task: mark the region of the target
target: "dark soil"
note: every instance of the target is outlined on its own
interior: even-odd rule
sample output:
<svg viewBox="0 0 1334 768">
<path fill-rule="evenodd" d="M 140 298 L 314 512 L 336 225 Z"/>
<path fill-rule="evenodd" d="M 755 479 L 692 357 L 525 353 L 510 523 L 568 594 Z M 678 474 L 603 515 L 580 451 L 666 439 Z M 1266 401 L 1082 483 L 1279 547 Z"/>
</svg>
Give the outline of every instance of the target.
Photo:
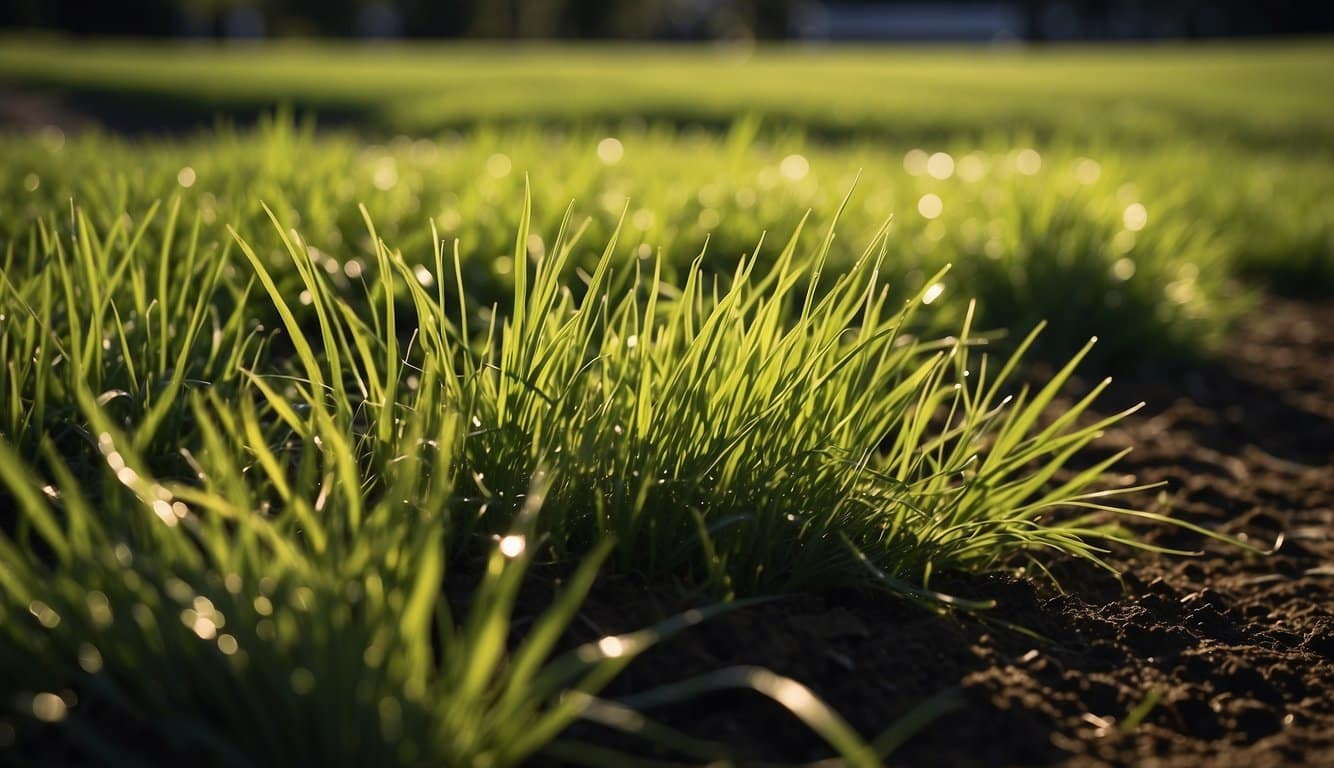
<svg viewBox="0 0 1334 768">
<path fill-rule="evenodd" d="M 807 684 L 863 734 L 872 735 L 940 691 L 954 690 L 959 707 L 938 718 L 892 755 L 892 765 L 978 765 L 1334 765 L 1334 471 L 1334 306 L 1272 299 L 1243 323 L 1216 363 L 1140 374 L 1118 383 L 1102 401 L 1116 406 L 1144 398 L 1148 406 L 1103 438 L 1104 450 L 1136 446 L 1123 466 L 1145 482 L 1165 481 L 1162 493 L 1141 495 L 1140 508 L 1154 508 L 1268 548 L 1282 535 L 1278 552 L 1264 557 L 1178 529 L 1144 526 L 1140 534 L 1157 545 L 1205 550 L 1193 559 L 1121 552 L 1112 555 L 1124 583 L 1088 564 L 1060 561 L 1052 570 L 1064 593 L 1048 581 L 1005 574 L 935 583 L 946 592 L 997 599 L 1001 607 L 980 616 L 940 616 L 880 593 L 852 591 L 791 597 L 728 614 L 693 629 L 634 663 L 609 694 L 627 694 L 733 665 L 759 665 Z M 752 692 L 716 693 L 648 714 L 691 735 L 731 744 L 742 761 L 805 761 L 829 756 L 828 748 L 778 706 Z M 605 584 L 581 617 L 589 636 L 639 627 L 682 607 L 661 591 L 615 581 Z M 591 726 L 580 726 L 572 737 L 625 744 Z"/>
</svg>

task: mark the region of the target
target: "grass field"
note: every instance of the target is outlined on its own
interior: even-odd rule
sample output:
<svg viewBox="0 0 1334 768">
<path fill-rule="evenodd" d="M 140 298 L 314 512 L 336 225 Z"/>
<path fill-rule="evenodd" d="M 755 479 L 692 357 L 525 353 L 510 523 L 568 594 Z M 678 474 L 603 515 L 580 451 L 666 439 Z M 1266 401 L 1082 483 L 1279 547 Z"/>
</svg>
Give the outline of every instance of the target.
<svg viewBox="0 0 1334 768">
<path fill-rule="evenodd" d="M 632 118 L 725 126 L 746 112 L 817 134 L 859 133 L 921 142 L 960 137 L 976 140 L 995 132 L 1030 132 L 1043 139 L 1110 137 L 1118 141 L 1224 138 L 1255 147 L 1328 146 L 1334 107 L 1310 96 L 1334 86 L 1334 54 L 1325 43 L 1127 46 L 1122 48 L 980 49 L 923 47 L 886 50 L 849 48 L 517 47 L 403 45 L 383 46 L 293 43 L 265 47 L 263 57 L 244 45 L 229 47 L 44 42 L 9 39 L 0 51 L 0 77 L 99 96 L 127 111 L 167 101 L 174 110 L 265 110 L 278 103 L 367 119 L 383 129 L 419 131 L 484 122 L 601 122 Z"/>
<path fill-rule="evenodd" d="M 638 654 L 711 616 L 771 595 L 849 585 L 880 588 L 933 609 L 985 610 L 988 606 L 933 592 L 933 575 L 1043 565 L 1053 551 L 1100 562 L 1110 544 L 1146 547 L 1122 523 L 1145 520 L 1220 535 L 1121 501 L 1134 487 L 1091 442 L 1120 419 L 1090 396 L 1053 407 L 1076 368 L 1101 373 L 1210 357 L 1263 290 L 1334 290 L 1334 108 L 1323 98 L 1334 61 L 1329 45 L 1022 51 L 375 48 L 292 45 L 259 49 L 127 46 L 8 40 L 0 48 L 0 85 L 121 128 L 171 127 L 159 136 L 53 126 L 0 138 L 0 481 L 0 660 L 8 711 L 0 736 L 35 761 L 54 732 L 71 751 L 137 765 L 206 749 L 221 764 L 517 764 L 537 756 L 595 763 L 601 752 L 557 739 L 574 720 L 591 718 L 689 754 L 693 744 L 596 695 Z M 570 647 L 563 639 L 600 570 L 692 589 L 701 607 L 644 630 Z M 851 764 L 875 765 L 914 725 L 907 720 L 865 741 L 798 681 L 754 669 L 725 671 L 654 695 L 744 686 L 778 701 Z M 534 561 L 564 574 L 561 596 L 536 617 L 515 609 Z M 194 118 L 270 112 L 257 126 L 189 128 Z M 1058 372 L 1034 384 L 1031 359 Z"/>
</svg>

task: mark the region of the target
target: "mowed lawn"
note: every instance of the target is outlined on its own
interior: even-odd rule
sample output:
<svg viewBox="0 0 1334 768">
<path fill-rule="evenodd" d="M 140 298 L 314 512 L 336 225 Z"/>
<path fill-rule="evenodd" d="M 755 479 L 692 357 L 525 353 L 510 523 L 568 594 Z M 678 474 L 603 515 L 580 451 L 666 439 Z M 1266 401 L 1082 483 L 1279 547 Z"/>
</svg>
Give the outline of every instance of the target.
<svg viewBox="0 0 1334 768">
<path fill-rule="evenodd" d="M 354 114 L 387 129 L 419 130 L 489 121 L 533 122 L 634 119 L 725 124 L 748 112 L 815 132 L 907 137 L 974 136 L 1000 131 L 1029 131 L 1046 138 L 1109 137 L 1117 141 L 1173 137 L 1187 131 L 1194 139 L 1229 138 L 1270 147 L 1297 140 L 1327 144 L 1334 130 L 1334 105 L 1316 95 L 1334 90 L 1334 47 L 1324 42 L 1212 44 L 1190 47 L 1150 44 L 1116 47 L 993 48 L 913 47 L 888 48 L 633 46 L 585 47 L 319 43 L 211 44 L 147 44 L 7 39 L 0 48 L 0 80 L 124 100 L 127 108 L 257 109 L 280 104 Z"/>
</svg>

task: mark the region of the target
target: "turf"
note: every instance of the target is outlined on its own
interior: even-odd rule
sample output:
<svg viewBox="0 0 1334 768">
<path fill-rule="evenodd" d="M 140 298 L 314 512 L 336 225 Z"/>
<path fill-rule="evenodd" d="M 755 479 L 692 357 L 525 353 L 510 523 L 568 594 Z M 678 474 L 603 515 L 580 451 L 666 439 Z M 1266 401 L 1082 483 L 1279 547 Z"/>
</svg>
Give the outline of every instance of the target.
<svg viewBox="0 0 1334 768">
<path fill-rule="evenodd" d="M 390 129 L 418 130 L 489 121 L 551 122 L 629 118 L 727 124 L 745 112 L 826 133 L 861 132 L 920 140 L 1024 130 L 1044 138 L 1097 136 L 1150 142 L 1163 137 L 1226 137 L 1254 146 L 1328 145 L 1332 107 L 1311 95 L 1331 87 L 1334 53 L 1326 43 L 1205 45 L 1189 48 L 1167 45 L 1048 49 L 866 48 L 527 47 L 498 49 L 485 46 L 373 45 L 286 43 L 262 47 L 42 41 L 12 39 L 0 51 L 0 79 L 102 95 L 130 107 L 141 97 L 143 106 L 267 109 L 279 103 L 367 117 Z"/>
<path fill-rule="evenodd" d="M 596 719 L 644 736 L 663 735 L 598 692 L 646 648 L 750 597 L 848 584 L 882 589 L 935 609 L 987 609 L 931 590 L 933 575 L 1033 564 L 1054 550 L 1099 563 L 1109 544 L 1140 546 L 1120 521 L 1172 519 L 1120 507 L 1116 460 L 1086 450 L 1119 416 L 1092 418 L 1098 394 L 1055 408 L 1058 393 L 1081 364 L 1103 369 L 1211 355 L 1260 282 L 1328 291 L 1331 278 L 1327 104 L 1309 96 L 1322 80 L 1328 47 L 976 51 L 822 51 L 375 49 L 288 45 L 254 51 L 9 41 L 0 52 L 0 80 L 72 100 L 196 114 L 270 109 L 275 101 L 336 116 L 372 115 L 370 127 L 318 131 L 284 112 L 255 126 L 153 138 L 48 130 L 0 138 L 0 352 L 1 630 L 10 740 L 38 760 L 54 732 L 79 756 L 162 762 L 202 748 L 229 764 L 382 762 L 510 765 L 543 753 L 576 717 Z M 701 610 L 565 651 L 560 642 L 600 569 L 679 584 L 701 596 Z M 651 702 L 738 685 L 765 693 L 816 731 L 851 764 L 875 765 L 915 721 L 865 741 L 799 683 L 758 670 L 730 670 L 631 699 Z M 540 616 L 515 616 L 516 597 L 535 559 L 566 573 L 564 595 Z M 1038 354 L 1057 372 L 1031 387 L 1025 362 Z M 592 747 L 560 745 L 562 759 L 594 759 Z"/>
</svg>

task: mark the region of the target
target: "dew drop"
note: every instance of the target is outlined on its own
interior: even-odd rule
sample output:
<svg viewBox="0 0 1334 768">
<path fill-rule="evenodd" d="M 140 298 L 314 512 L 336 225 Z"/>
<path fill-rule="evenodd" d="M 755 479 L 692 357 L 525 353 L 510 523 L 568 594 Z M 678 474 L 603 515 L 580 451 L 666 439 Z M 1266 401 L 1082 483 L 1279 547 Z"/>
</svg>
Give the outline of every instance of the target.
<svg viewBox="0 0 1334 768">
<path fill-rule="evenodd" d="M 43 722 L 52 723 L 63 721 L 67 714 L 67 705 L 61 697 L 54 693 L 43 692 L 35 695 L 32 701 L 32 709 L 34 717 Z"/>
<path fill-rule="evenodd" d="M 622 159 L 624 151 L 622 143 L 617 139 L 613 137 L 608 137 L 601 140 L 597 146 L 597 154 L 602 163 L 609 165 L 613 165 L 617 163 Z"/>
<path fill-rule="evenodd" d="M 619 658 L 625 651 L 625 645 L 617 636 L 607 636 L 598 641 L 598 649 L 605 657 L 612 658 Z"/>
<path fill-rule="evenodd" d="M 502 153 L 497 153 L 490 156 L 486 162 L 486 170 L 488 174 L 494 178 L 503 178 L 511 172 L 512 166 L 512 161 L 508 156 Z"/>
<path fill-rule="evenodd" d="M 940 216 L 943 211 L 943 201 L 939 196 L 933 193 L 927 193 L 920 198 L 918 202 L 917 208 L 920 214 L 925 218 L 930 219 L 934 219 Z"/>
<path fill-rule="evenodd" d="M 927 174 L 936 179 L 943 180 L 950 178 L 953 174 L 955 169 L 955 162 L 952 156 L 944 152 L 936 152 L 929 157 L 926 163 L 926 168 Z"/>
<path fill-rule="evenodd" d="M 526 540 L 524 536 L 516 534 L 512 534 L 506 536 L 501 539 L 499 546 L 501 554 L 508 558 L 512 559 L 521 555 L 526 548 Z"/>
<path fill-rule="evenodd" d="M 804 178 L 808 175 L 810 168 L 808 160 L 803 156 L 799 154 L 790 154 L 784 158 L 780 164 L 780 173 L 786 178 L 791 181 L 798 181 Z"/>
</svg>

